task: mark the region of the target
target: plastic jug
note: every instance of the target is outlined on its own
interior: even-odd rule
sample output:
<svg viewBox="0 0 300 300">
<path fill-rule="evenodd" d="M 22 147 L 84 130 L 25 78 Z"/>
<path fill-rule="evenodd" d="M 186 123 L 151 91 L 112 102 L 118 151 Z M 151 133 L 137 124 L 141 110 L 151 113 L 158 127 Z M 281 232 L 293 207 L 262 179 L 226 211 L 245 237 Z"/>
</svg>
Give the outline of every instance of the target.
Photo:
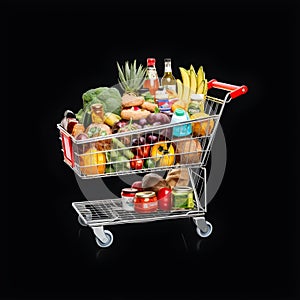
<svg viewBox="0 0 300 300">
<path fill-rule="evenodd" d="M 173 127 L 173 136 L 176 137 L 182 137 L 190 135 L 192 132 L 192 128 L 191 123 L 187 123 L 189 124 L 184 124 L 176 126 Z M 174 112 L 171 119 L 171 124 L 176 123 L 178 123 L 189 120 L 190 119 L 188 114 L 184 109 L 178 108 L 174 111 Z"/>
</svg>

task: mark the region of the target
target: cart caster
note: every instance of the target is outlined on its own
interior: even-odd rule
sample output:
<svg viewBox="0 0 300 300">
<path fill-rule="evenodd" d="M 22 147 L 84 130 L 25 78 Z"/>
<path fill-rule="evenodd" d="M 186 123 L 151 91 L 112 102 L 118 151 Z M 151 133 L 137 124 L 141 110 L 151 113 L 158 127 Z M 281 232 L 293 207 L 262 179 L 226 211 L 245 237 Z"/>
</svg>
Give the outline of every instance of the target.
<svg viewBox="0 0 300 300">
<path fill-rule="evenodd" d="M 84 218 L 88 221 L 92 220 L 92 214 L 90 210 L 86 209 L 85 209 L 81 211 L 82 216 L 78 215 L 78 220 L 79 224 L 83 226 L 87 226 L 86 222 L 85 222 Z"/>
<path fill-rule="evenodd" d="M 202 229 L 198 227 L 196 229 L 197 234 L 201 237 L 208 237 L 212 232 L 212 228 L 213 230 L 212 224 L 210 222 L 206 221 L 206 229 Z"/>
<path fill-rule="evenodd" d="M 195 217 L 197 218 L 193 218 L 193 220 L 197 227 L 196 226 L 196 231 L 199 236 L 202 237 L 208 237 L 212 232 L 213 228 L 211 223 L 207 221 L 206 221 L 204 217 Z"/>
<path fill-rule="evenodd" d="M 106 248 L 110 246 L 112 244 L 113 240 L 113 234 L 108 230 L 103 230 L 103 229 L 102 225 L 101 227 L 93 227 L 93 228 L 96 238 L 95 237 L 97 245 L 102 248 Z"/>
<path fill-rule="evenodd" d="M 87 226 L 87 225 L 84 221 L 79 215 L 78 217 L 78 221 L 81 226 Z"/>
</svg>

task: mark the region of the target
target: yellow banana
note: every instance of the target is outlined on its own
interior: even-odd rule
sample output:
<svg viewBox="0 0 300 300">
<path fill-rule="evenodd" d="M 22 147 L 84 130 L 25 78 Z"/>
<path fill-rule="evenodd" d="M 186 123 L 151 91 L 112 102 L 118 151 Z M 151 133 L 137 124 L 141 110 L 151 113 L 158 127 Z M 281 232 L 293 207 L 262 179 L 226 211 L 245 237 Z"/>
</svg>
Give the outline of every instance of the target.
<svg viewBox="0 0 300 300">
<path fill-rule="evenodd" d="M 204 88 L 203 89 L 204 99 L 206 99 L 206 97 L 208 90 L 208 82 L 206 78 L 204 80 Z"/>
<path fill-rule="evenodd" d="M 200 66 L 197 72 L 197 89 L 198 91 L 199 87 L 202 83 L 202 82 L 205 78 L 205 74 L 203 70 L 203 66 Z"/>
<path fill-rule="evenodd" d="M 196 75 L 196 72 L 194 67 L 191 63 L 190 68 L 190 73 L 192 69 L 195 73 Z"/>
<path fill-rule="evenodd" d="M 182 90 L 182 95 L 181 99 L 187 104 L 189 102 L 190 88 L 190 78 L 188 72 L 189 71 L 182 67 L 179 67 L 180 72 L 181 74 L 183 86 Z"/>
<path fill-rule="evenodd" d="M 197 92 L 195 93 L 199 94 L 203 94 L 204 89 L 205 85 L 205 79 L 203 79 L 199 85 L 197 87 Z"/>
<path fill-rule="evenodd" d="M 177 89 L 177 93 L 179 101 L 180 100 L 182 99 L 183 85 L 181 80 L 180 79 L 176 79 Z"/>
<path fill-rule="evenodd" d="M 193 68 L 191 68 L 190 71 L 190 93 L 189 97 L 190 99 L 191 94 L 195 94 L 197 89 L 197 76 Z"/>
</svg>

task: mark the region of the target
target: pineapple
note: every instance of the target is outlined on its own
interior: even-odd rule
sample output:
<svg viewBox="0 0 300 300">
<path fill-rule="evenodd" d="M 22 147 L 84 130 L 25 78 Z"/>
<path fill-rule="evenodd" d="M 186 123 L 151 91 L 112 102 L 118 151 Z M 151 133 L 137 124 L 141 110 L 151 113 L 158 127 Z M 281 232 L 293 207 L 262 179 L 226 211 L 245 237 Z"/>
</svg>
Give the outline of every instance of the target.
<svg viewBox="0 0 300 300">
<path fill-rule="evenodd" d="M 144 68 L 141 64 L 137 69 L 136 64 L 136 60 L 134 60 L 134 62 L 130 64 L 127 60 L 124 66 L 120 66 L 118 62 L 117 61 L 118 72 L 119 76 L 118 81 L 122 90 L 123 90 L 125 95 L 138 96 L 139 96 L 139 91 L 143 86 L 146 76 L 146 74 L 147 68 Z"/>
</svg>

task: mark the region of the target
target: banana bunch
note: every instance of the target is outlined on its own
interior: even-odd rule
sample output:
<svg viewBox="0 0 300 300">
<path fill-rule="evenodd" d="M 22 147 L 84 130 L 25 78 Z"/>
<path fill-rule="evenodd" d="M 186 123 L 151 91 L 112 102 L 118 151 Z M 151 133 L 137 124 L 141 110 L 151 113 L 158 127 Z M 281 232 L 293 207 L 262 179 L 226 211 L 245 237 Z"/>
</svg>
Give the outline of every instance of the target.
<svg viewBox="0 0 300 300">
<path fill-rule="evenodd" d="M 191 94 L 204 94 L 204 99 L 206 98 L 208 87 L 207 83 L 207 79 L 205 77 L 205 73 L 203 69 L 203 66 L 200 66 L 196 73 L 194 66 L 191 64 L 189 69 L 185 69 L 184 67 L 179 67 L 180 72 L 181 76 L 181 79 L 176 79 L 177 91 L 178 96 L 179 100 L 180 100 L 185 103 L 189 103 Z"/>
</svg>

